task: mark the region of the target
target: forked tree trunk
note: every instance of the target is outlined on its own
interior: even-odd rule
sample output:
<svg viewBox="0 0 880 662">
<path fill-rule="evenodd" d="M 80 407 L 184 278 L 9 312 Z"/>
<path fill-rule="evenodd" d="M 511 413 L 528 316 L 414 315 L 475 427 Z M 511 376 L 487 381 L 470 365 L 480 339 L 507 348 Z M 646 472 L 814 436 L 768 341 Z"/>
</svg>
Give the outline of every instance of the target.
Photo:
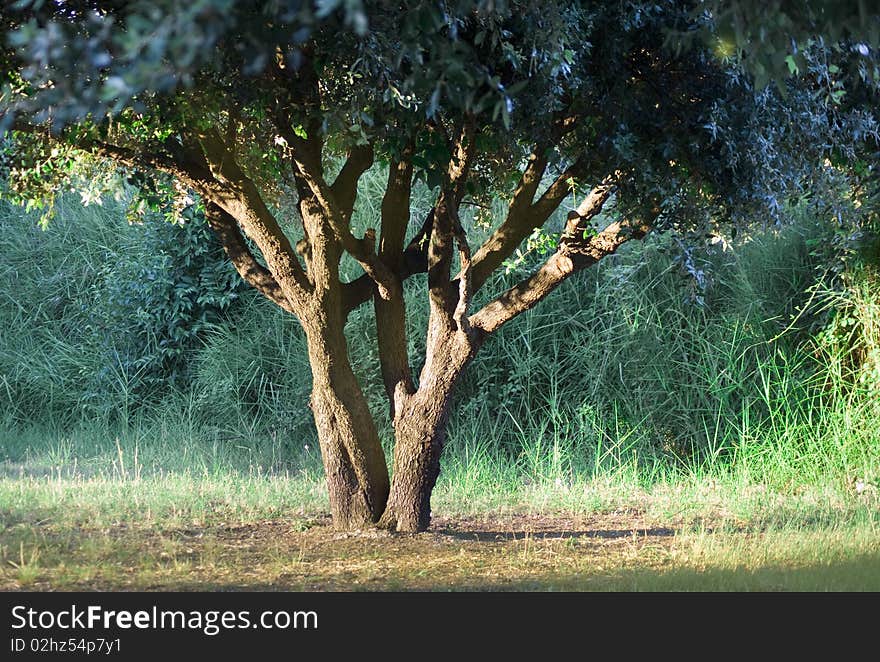
<svg viewBox="0 0 880 662">
<path fill-rule="evenodd" d="M 358 530 L 374 524 L 385 509 L 389 491 L 389 479 L 386 460 L 373 419 L 359 383 L 349 362 L 342 320 L 335 323 L 316 323 L 306 326 L 309 356 L 313 378 L 313 388 L 310 405 L 312 409 L 320 443 L 334 527 L 344 530 Z"/>
</svg>

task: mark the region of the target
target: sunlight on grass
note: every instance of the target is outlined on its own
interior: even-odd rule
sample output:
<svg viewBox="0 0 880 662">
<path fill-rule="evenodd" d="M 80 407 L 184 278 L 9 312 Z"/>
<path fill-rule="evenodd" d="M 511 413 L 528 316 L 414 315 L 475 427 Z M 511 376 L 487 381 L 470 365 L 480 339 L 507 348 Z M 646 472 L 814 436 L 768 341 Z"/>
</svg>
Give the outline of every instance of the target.
<svg viewBox="0 0 880 662">
<path fill-rule="evenodd" d="M 240 522 L 302 514 L 322 513 L 327 507 L 325 489 L 320 476 L 302 474 L 295 476 L 243 476 L 231 474 L 209 477 L 175 474 L 130 481 L 103 478 L 75 478 L 0 480 L 0 525 L 7 527 L 19 523 L 51 524 L 59 527 L 81 527 L 90 528 L 122 524 L 136 528 L 186 526 L 203 526 L 220 522 Z"/>
<path fill-rule="evenodd" d="M 673 559 L 673 567 L 658 574 L 647 573 L 633 578 L 633 587 L 639 590 L 772 591 L 880 591 L 880 531 L 875 528 L 841 527 L 816 530 L 783 529 L 753 534 L 710 534 L 706 531 L 682 535 L 681 548 Z"/>
</svg>

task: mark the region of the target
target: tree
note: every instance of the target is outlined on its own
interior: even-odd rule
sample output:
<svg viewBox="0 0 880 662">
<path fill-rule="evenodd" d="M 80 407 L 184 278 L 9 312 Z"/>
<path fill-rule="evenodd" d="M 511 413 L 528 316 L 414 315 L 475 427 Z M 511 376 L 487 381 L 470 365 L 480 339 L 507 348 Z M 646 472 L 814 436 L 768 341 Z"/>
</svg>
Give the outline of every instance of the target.
<svg viewBox="0 0 880 662">
<path fill-rule="evenodd" d="M 880 43 L 880 20 L 875 7 L 869 9 L 869 3 L 859 0 L 808 0 L 792 3 L 781 0 L 743 0 L 733 3 L 716 0 L 707 0 L 699 6 L 712 15 L 717 28 L 716 35 L 722 50 L 735 51 L 738 59 L 754 74 L 759 87 L 771 79 L 775 79 L 780 87 L 784 86 L 783 80 L 791 71 L 808 65 L 810 43 L 816 39 L 832 44 L 838 44 L 845 41 L 863 54 Z"/>
<path fill-rule="evenodd" d="M 834 146 L 844 156 L 878 131 L 872 113 L 829 103 L 817 79 L 827 62 L 808 54 L 805 78 L 782 93 L 755 87 L 751 78 L 717 53 L 713 40 L 690 39 L 691 34 L 714 33 L 712 18 L 690 2 L 586 2 L 370 0 L 272 1 L 193 0 L 184 10 L 169 0 L 57 1 L 21 0 L 0 13 L 4 35 L 4 160 L 9 197 L 50 203 L 57 190 L 74 182 L 110 163 L 135 187 L 136 205 L 156 205 L 194 193 L 234 267 L 246 282 L 300 321 L 306 337 L 314 385 L 310 404 L 318 431 L 334 523 L 348 530 L 374 524 L 398 531 L 423 531 L 430 522 L 430 495 L 437 479 L 452 395 L 465 369 L 496 330 L 546 297 L 566 279 L 656 229 L 704 235 L 718 218 L 742 222 L 756 207 L 773 212 L 828 170 L 819 166 Z M 380 437 L 348 354 L 344 324 L 352 311 L 370 302 L 375 308 L 378 355 L 394 428 L 393 474 L 390 479 Z M 405 279 L 424 273 L 430 311 L 422 366 L 415 371 L 407 351 Z M 356 232 L 352 224 L 359 178 L 378 160 L 388 167 L 379 228 Z M 505 291 L 488 292 L 495 274 L 527 239 L 542 231 L 553 250 L 534 272 Z M 509 200 L 504 217 L 479 246 L 469 246 L 465 211 L 495 195 Z M 408 240 L 411 193 L 419 179 L 432 189 L 435 206 Z M 340 260 L 354 259 L 364 273 L 347 283 L 340 278 Z M 875 53 L 849 50 L 840 55 L 876 66 Z"/>
</svg>

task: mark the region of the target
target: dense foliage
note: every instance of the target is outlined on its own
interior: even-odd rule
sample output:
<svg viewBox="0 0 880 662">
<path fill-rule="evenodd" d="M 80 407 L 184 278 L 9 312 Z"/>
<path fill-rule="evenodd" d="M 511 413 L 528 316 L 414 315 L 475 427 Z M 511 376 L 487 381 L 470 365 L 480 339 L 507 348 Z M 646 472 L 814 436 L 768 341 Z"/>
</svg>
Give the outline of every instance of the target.
<svg viewBox="0 0 880 662">
<path fill-rule="evenodd" d="M 9 286 L 2 295 L 3 342 L 0 351 L 0 375 L 6 394 L 2 409 L 9 422 L 103 420 L 124 424 L 124 418 L 151 407 L 192 382 L 194 353 L 202 346 L 208 332 L 228 321 L 244 287 L 201 217 L 194 217 L 182 225 L 162 222 L 152 216 L 142 223 L 127 224 L 119 203 L 81 208 L 75 199 L 67 198 L 59 204 L 62 217 L 46 231 L 33 226 L 35 217 L 5 204 L 0 212 L 5 238 L 0 244 L 0 274 Z"/>
<path fill-rule="evenodd" d="M 102 269 L 101 289 L 96 292 L 90 322 L 107 341 L 106 364 L 95 377 L 100 382 L 122 370 L 134 378 L 131 388 L 134 397 L 150 395 L 181 384 L 187 377 L 187 352 L 197 346 L 211 327 L 224 318 L 232 303 L 236 301 L 244 285 L 225 260 L 221 247 L 209 230 L 202 216 L 188 209 L 181 224 L 162 224 L 151 218 L 130 240 L 132 250 L 109 251 Z M 100 401 L 103 391 L 99 388 L 96 399 Z"/>
<path fill-rule="evenodd" d="M 479 117 L 479 159 L 468 191 L 477 198 L 508 189 L 514 183 L 509 166 L 525 156 L 535 143 L 544 143 L 549 160 L 563 168 L 590 154 L 577 179 L 587 186 L 614 172 L 631 205 L 663 197 L 674 209 L 677 225 L 719 214 L 719 204 L 736 214 L 748 206 L 775 213 L 785 196 L 816 193 L 824 157 L 863 174 L 870 167 L 856 151 L 877 138 L 878 60 L 872 41 L 878 18 L 832 3 L 788 12 L 759 3 L 734 9 L 674 1 L 643 3 L 442 2 L 320 2 L 315 6 L 297 1 L 241 4 L 224 0 L 197 0 L 182 11 L 167 1 L 45 3 L 28 1 L 14 3 L 2 13 L 8 36 L 2 102 L 5 126 L 31 130 L 43 124 L 62 140 L 20 133 L 8 157 L 12 187 L 23 198 L 51 201 L 55 189 L 84 166 L 73 145 L 97 150 L 105 140 L 138 152 L 174 155 L 185 135 L 210 125 L 222 129 L 267 195 L 281 196 L 287 171 L 286 138 L 320 130 L 337 153 L 370 140 L 385 158 L 393 157 L 417 130 L 416 174 L 436 185 L 450 152 L 441 134 L 467 113 Z M 766 89 L 764 70 L 782 64 L 796 77 Z M 810 29 L 834 33 L 829 36 L 864 35 L 864 41 L 811 40 Z M 560 139 L 558 122 L 576 117 L 575 128 Z M 753 65 L 746 74 L 736 66 L 738 55 Z M 320 82 L 320 99 L 308 91 L 315 76 Z M 756 31 L 749 19 L 759 18 L 767 30 Z M 159 190 L 175 195 L 167 181 Z M 98 186 L 91 171 L 88 186 Z"/>
</svg>

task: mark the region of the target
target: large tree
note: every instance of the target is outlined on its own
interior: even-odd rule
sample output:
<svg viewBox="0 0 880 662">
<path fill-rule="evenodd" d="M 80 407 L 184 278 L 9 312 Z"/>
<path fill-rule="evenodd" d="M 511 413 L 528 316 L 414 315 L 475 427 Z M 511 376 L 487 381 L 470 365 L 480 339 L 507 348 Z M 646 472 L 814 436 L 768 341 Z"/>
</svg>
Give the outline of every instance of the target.
<svg viewBox="0 0 880 662">
<path fill-rule="evenodd" d="M 851 67 L 876 67 L 876 53 L 865 46 L 806 49 L 801 80 L 782 89 L 763 89 L 731 62 L 702 3 L 661 0 L 654 2 L 350 0 L 235 2 L 231 0 L 193 0 L 182 7 L 172 0 L 20 0 L 2 10 L 4 82 L 0 97 L 7 196 L 46 202 L 76 178 L 110 163 L 135 186 L 136 205 L 174 197 L 178 205 L 198 202 L 240 276 L 271 301 L 298 318 L 305 333 L 313 379 L 312 402 L 335 525 L 349 530 L 377 523 L 392 530 L 417 531 L 427 528 L 453 392 L 466 367 L 496 330 L 543 299 L 566 279 L 657 228 L 704 234 L 715 219 L 744 219 L 757 207 L 776 214 L 787 197 L 800 195 L 822 175 L 826 157 L 855 155 L 858 142 L 876 134 L 876 120 L 864 106 L 845 108 L 829 74 L 828 55 Z M 395 433 L 391 478 L 376 425 L 349 356 L 344 327 L 351 312 L 367 303 L 375 307 L 377 352 Z M 530 237 L 541 231 L 552 250 L 535 271 L 505 291 L 488 291 L 493 276 Z M 379 227 L 356 232 L 352 222 L 360 178 L 379 161 L 387 170 Z M 429 312 L 424 357 L 408 355 L 405 279 L 424 273 Z M 466 210 L 501 195 L 507 208 L 479 245 L 470 246 Z M 420 181 L 431 190 L 435 204 L 425 219 L 410 219 L 413 187 Z M 340 276 L 342 259 L 354 259 L 362 274 L 347 281 Z"/>
</svg>

